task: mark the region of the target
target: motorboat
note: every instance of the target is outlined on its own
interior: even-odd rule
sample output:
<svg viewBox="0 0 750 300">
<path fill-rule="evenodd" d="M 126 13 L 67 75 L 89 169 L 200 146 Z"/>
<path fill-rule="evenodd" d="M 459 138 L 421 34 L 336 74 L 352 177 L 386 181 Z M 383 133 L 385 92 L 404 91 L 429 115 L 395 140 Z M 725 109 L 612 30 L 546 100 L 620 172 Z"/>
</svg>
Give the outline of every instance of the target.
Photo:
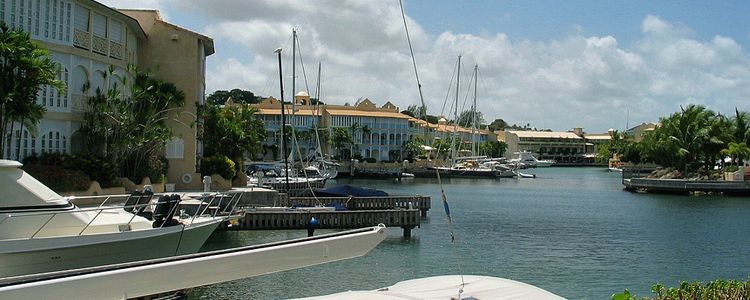
<svg viewBox="0 0 750 300">
<path fill-rule="evenodd" d="M 4 199 L 0 202 L 0 278 L 147 259 L 194 253 L 198 251 L 205 241 L 225 218 L 218 216 L 190 216 L 177 214 L 180 195 L 161 196 L 155 204 L 151 202 L 152 194 L 144 193 L 129 197 L 124 205 L 107 205 L 108 197 L 97 207 L 81 208 L 70 202 L 71 198 L 61 196 L 22 170 L 18 161 L 0 160 L 0 183 Z"/>
<path fill-rule="evenodd" d="M 276 272 L 348 259 L 365 255 L 387 237 L 387 230 L 383 224 L 377 226 L 290 240 L 171 257 L 47 273 L 42 275 L 0 278 L 0 296 L 3 300 L 52 299 L 157 299 L 151 295 L 162 295 L 170 291 L 177 291 L 210 284 L 269 274 Z M 167 296 L 158 299 L 177 299 Z"/>
<path fill-rule="evenodd" d="M 248 186 L 274 186 L 288 182 L 291 184 L 298 183 L 305 183 L 320 184 L 324 184 L 329 177 L 319 171 L 318 167 L 310 166 L 302 170 L 304 171 L 303 176 L 299 176 L 292 170 L 284 169 L 272 164 L 252 164 L 247 167 L 246 170 Z"/>
<path fill-rule="evenodd" d="M 369 291 L 351 291 L 328 295 L 306 298 L 301 299 L 312 300 L 365 299 L 390 299 L 394 300 L 421 299 L 497 299 L 501 300 L 522 299 L 555 300 L 563 300 L 564 298 L 543 289 L 522 282 L 496 277 L 472 275 L 445 275 L 403 281 L 391 286 Z"/>
<path fill-rule="evenodd" d="M 521 164 L 527 167 L 549 167 L 556 163 L 554 160 L 540 160 L 533 156 L 532 152 L 526 151 L 522 151 L 517 153 L 519 158 L 512 159 L 508 162 L 511 164 L 516 164 L 520 166 Z"/>
</svg>

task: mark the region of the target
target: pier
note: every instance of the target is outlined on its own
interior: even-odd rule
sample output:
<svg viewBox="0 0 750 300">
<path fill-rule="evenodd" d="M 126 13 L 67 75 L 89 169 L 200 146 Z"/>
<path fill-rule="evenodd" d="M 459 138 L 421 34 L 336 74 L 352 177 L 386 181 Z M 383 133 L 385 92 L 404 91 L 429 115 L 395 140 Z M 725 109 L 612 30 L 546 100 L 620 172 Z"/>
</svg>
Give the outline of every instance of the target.
<svg viewBox="0 0 750 300">
<path fill-rule="evenodd" d="M 666 193 L 682 193 L 705 192 L 711 192 L 732 195 L 750 195 L 750 183 L 743 181 L 726 181 L 704 180 L 670 179 L 631 178 L 622 180 L 626 190 L 631 191 L 659 192 Z"/>
<path fill-rule="evenodd" d="M 402 227 L 404 237 L 410 237 L 412 229 L 420 226 L 421 219 L 419 209 L 371 210 L 329 211 L 322 211 L 299 209 L 291 209 L 280 211 L 255 211 L 251 209 L 246 211 L 237 224 L 230 227 L 223 226 L 219 229 L 232 230 L 262 230 L 285 229 L 307 229 L 311 218 L 315 217 L 318 221 L 317 229 L 340 229 L 359 228 L 382 224 L 388 227 Z"/>
<path fill-rule="evenodd" d="M 237 189 L 242 193 L 239 200 L 239 206 L 244 212 L 235 225 L 219 227 L 223 230 L 262 230 L 285 229 L 308 229 L 310 218 L 315 217 L 318 221 L 317 228 L 336 229 L 345 229 L 366 227 L 381 224 L 391 227 L 402 227 L 405 238 L 411 236 L 411 230 L 420 226 L 422 219 L 427 217 L 427 213 L 431 207 L 431 197 L 420 195 L 405 195 L 354 197 L 290 197 L 286 194 L 262 188 Z M 324 206 L 335 205 L 348 210 L 339 211 L 320 209 Z"/>
<path fill-rule="evenodd" d="M 371 197 L 295 197 L 287 198 L 284 206 L 312 206 L 322 204 L 327 205 L 334 204 L 338 204 L 350 210 L 376 210 L 399 209 L 416 209 L 420 211 L 420 215 L 423 219 L 427 217 L 427 212 L 431 207 L 431 197 L 419 195 L 413 196 L 393 196 Z"/>
</svg>

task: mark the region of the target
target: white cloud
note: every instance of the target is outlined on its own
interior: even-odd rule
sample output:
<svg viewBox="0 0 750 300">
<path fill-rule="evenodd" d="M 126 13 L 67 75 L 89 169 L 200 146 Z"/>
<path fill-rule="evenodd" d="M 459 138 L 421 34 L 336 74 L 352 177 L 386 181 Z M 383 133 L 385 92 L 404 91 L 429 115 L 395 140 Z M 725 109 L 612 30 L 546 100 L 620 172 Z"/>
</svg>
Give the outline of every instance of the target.
<svg viewBox="0 0 750 300">
<path fill-rule="evenodd" d="M 614 36 L 587 36 L 584 29 L 576 25 L 570 34 L 548 41 L 510 40 L 506 34 L 486 32 L 480 35 L 446 32 L 431 36 L 426 34 L 414 20 L 409 19 L 409 27 L 429 112 L 436 115 L 442 109 L 457 54 L 463 55 L 462 100 L 469 80 L 471 67 L 478 62 L 480 69 L 479 102 L 486 119 L 502 118 L 509 122 L 563 130 L 580 125 L 594 131 L 625 127 L 626 110 L 630 110 L 630 124 L 651 121 L 676 111 L 687 102 L 704 104 L 715 110 L 731 113 L 736 105 L 743 110 L 750 110 L 750 55 L 732 38 L 717 35 L 709 40 L 699 40 L 688 26 L 648 14 L 641 23 L 642 36 L 629 47 L 623 47 Z M 170 14 L 187 11 L 211 25 L 200 31 L 215 38 L 217 53 L 210 58 L 207 82 L 209 90 L 239 88 L 251 90 L 257 94 L 278 96 L 278 67 L 273 50 L 283 45 L 285 56 L 285 89 L 291 95 L 289 59 L 291 28 L 298 27 L 309 83 L 312 87 L 317 61 L 323 62 L 323 101 L 336 103 L 353 102 L 360 97 L 367 97 L 381 104 L 391 100 L 402 108 L 419 101 L 398 3 L 379 1 L 242 1 L 238 0 L 224 1 L 219 5 L 211 1 L 186 0 L 155 3 L 168 9 Z M 297 87 L 305 86 L 300 75 Z"/>
</svg>

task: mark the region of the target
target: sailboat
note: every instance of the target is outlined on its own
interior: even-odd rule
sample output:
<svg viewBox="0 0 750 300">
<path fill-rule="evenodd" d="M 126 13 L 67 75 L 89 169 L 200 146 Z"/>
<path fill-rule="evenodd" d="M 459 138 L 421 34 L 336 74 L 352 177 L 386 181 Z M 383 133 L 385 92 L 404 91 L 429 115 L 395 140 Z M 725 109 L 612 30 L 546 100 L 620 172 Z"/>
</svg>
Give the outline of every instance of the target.
<svg viewBox="0 0 750 300">
<path fill-rule="evenodd" d="M 461 57 L 459 54 L 458 58 L 456 88 L 456 95 L 454 107 L 454 118 L 455 118 L 451 143 L 451 167 L 433 167 L 445 177 L 462 178 L 485 178 L 512 177 L 517 176 L 510 169 L 500 164 L 480 164 L 478 160 L 486 157 L 476 155 L 475 135 L 476 129 L 476 105 L 478 64 L 474 68 L 474 101 L 472 107 L 472 111 L 473 119 L 471 140 L 473 157 L 459 157 L 458 145 L 456 145 L 459 115 L 458 110 L 459 98 Z"/>
</svg>

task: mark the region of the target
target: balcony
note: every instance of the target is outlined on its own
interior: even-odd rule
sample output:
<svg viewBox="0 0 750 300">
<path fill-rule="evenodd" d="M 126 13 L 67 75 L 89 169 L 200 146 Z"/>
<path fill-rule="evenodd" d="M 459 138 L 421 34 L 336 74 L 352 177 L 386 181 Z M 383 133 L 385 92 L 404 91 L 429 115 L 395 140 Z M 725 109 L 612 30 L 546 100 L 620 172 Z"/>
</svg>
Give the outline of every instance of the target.
<svg viewBox="0 0 750 300">
<path fill-rule="evenodd" d="M 86 95 L 76 94 L 72 94 L 71 97 L 72 99 L 71 112 L 78 113 L 85 113 L 88 107 L 88 98 Z"/>
<path fill-rule="evenodd" d="M 135 55 L 134 49 L 128 49 L 122 44 L 118 42 L 112 41 L 105 37 L 93 35 L 89 32 L 83 31 L 78 29 L 74 29 L 73 40 L 73 45 L 76 47 L 92 51 L 92 52 L 120 60 L 127 59 L 128 62 L 133 62 Z"/>
<path fill-rule="evenodd" d="M 91 41 L 90 37 L 91 37 L 90 33 L 76 29 L 74 31 L 74 36 L 73 42 L 74 46 L 85 49 L 89 50 L 91 47 Z"/>
<path fill-rule="evenodd" d="M 96 36 L 92 36 L 92 51 L 101 54 L 106 55 L 104 56 L 108 55 L 108 48 L 109 50 L 107 39 L 105 38 L 100 37 Z"/>
<path fill-rule="evenodd" d="M 110 54 L 109 52 L 110 57 L 118 59 L 123 59 L 124 47 L 123 45 L 113 41 L 110 41 Z"/>
</svg>

